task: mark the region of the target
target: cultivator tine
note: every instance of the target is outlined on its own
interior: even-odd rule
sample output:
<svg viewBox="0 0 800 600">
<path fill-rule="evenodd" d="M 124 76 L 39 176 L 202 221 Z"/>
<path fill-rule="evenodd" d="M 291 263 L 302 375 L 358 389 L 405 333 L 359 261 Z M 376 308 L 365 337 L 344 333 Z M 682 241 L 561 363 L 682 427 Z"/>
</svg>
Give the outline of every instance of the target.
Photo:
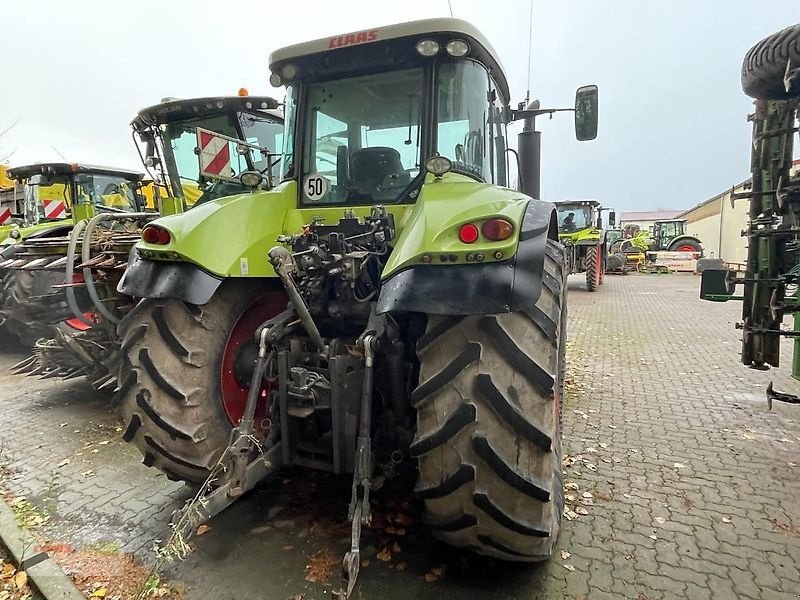
<svg viewBox="0 0 800 600">
<path fill-rule="evenodd" d="M 20 374 L 24 373 L 35 366 L 36 362 L 36 357 L 32 355 L 12 366 L 10 370 L 11 370 L 13 374 Z"/>
<path fill-rule="evenodd" d="M 88 373 L 89 369 L 88 367 L 83 367 L 85 368 L 81 368 L 73 370 L 68 374 L 63 377 L 64 380 L 68 380 L 80 377 Z"/>
<path fill-rule="evenodd" d="M 67 257 L 62 257 L 49 264 L 47 267 L 49 269 L 54 269 L 59 268 L 65 266 L 67 261 Z"/>
<path fill-rule="evenodd" d="M 5 260 L 1 263 L 0 264 L 0 269 L 3 269 L 8 267 L 14 263 L 17 260 L 13 258 Z"/>
<path fill-rule="evenodd" d="M 55 367 L 45 371 L 38 379 L 47 379 L 57 377 L 61 374 L 61 367 Z"/>
<path fill-rule="evenodd" d="M 117 379 L 113 374 L 107 377 L 104 383 L 96 388 L 99 390 L 107 389 L 110 387 L 116 387 L 117 383 Z"/>
<path fill-rule="evenodd" d="M 45 367 L 42 365 L 37 365 L 34 369 L 26 373 L 26 375 L 30 377 L 39 375 L 45 372 Z"/>
</svg>

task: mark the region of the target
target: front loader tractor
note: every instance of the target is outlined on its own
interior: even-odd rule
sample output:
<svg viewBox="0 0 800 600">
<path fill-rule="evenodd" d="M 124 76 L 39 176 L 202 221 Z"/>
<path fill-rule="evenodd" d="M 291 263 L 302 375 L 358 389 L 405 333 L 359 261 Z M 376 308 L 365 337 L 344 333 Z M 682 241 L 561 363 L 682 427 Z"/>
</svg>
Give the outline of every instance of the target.
<svg viewBox="0 0 800 600">
<path fill-rule="evenodd" d="M 606 233 L 603 229 L 602 215 L 603 209 L 598 201 L 592 200 L 556 202 L 558 219 L 558 229 L 559 239 L 564 246 L 568 268 L 568 274 L 585 273 L 587 291 L 594 292 L 603 283 L 606 266 L 608 244 L 606 238 Z M 615 223 L 615 212 L 609 212 L 609 224 L 613 227 Z"/>
<path fill-rule="evenodd" d="M 531 197 L 529 169 L 539 159 L 528 152 L 532 128 L 523 130 L 517 166 L 524 189 L 510 189 L 507 123 L 556 109 L 511 110 L 507 80 L 494 51 L 479 30 L 458 19 L 433 19 L 344 34 L 280 49 L 270 57 L 271 83 L 286 86 L 284 134 L 274 151 L 281 164 L 274 184 L 257 169 L 237 174 L 249 191 L 214 198 L 181 215 L 161 218 L 147 227 L 119 287 L 123 293 L 145 299 L 119 324 L 129 363 L 120 399 L 127 423 L 125 437 L 142 451 L 145 463 L 176 479 L 202 485 L 201 504 L 186 508 L 177 522 L 193 525 L 216 514 L 257 483 L 290 464 L 352 475 L 352 549 L 344 560 L 342 595 L 351 592 L 358 569 L 360 527 L 370 520 L 370 494 L 405 465 L 418 465 L 417 495 L 425 502 L 427 524 L 447 543 L 507 560 L 536 562 L 552 555 L 563 509 L 560 418 L 564 368 L 566 266 L 553 205 Z M 579 140 L 596 136 L 597 88 L 589 85 L 577 92 L 575 116 Z"/>
</svg>

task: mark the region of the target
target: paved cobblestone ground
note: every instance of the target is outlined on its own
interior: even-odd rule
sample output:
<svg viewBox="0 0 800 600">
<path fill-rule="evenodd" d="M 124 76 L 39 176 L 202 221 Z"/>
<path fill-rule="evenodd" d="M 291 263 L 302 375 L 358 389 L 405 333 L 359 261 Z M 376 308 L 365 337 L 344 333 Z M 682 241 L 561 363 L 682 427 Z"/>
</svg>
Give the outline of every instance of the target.
<svg viewBox="0 0 800 600">
<path fill-rule="evenodd" d="M 407 560 L 408 568 L 401 572 L 374 559 L 377 540 L 368 535 L 358 597 L 373 599 L 490 599 L 717 598 L 784 599 L 800 597 L 800 482 L 797 453 L 800 448 L 800 407 L 779 406 L 767 413 L 763 393 L 770 378 L 780 390 L 799 391 L 785 369 L 769 373 L 751 371 L 738 364 L 738 332 L 733 329 L 740 305 L 703 303 L 696 298 L 699 281 L 693 275 L 608 277 L 599 293 L 587 294 L 579 277 L 570 278 L 569 367 L 565 412 L 566 481 L 571 520 L 565 521 L 557 556 L 549 564 L 519 567 L 485 562 L 444 548 L 419 531 L 410 535 L 392 566 Z M 0 460 L 19 472 L 5 486 L 56 512 L 42 531 L 55 541 L 79 545 L 114 539 L 145 562 L 151 562 L 153 539 L 165 538 L 170 512 L 182 503 L 188 492 L 140 464 L 137 452 L 120 441 L 119 422 L 104 396 L 91 392 L 83 383 L 0 376 Z M 316 551 L 336 557 L 348 545 L 341 522 L 348 482 L 314 475 L 292 473 L 269 488 L 256 491 L 213 521 L 211 530 L 197 540 L 197 550 L 185 561 L 169 566 L 166 575 L 185 584 L 190 598 L 329 598 L 330 586 L 305 582 L 305 566 Z M 0 373 L 23 356 L 20 350 L 1 338 Z M 439 564 L 447 568 L 440 580 L 426 584 L 423 575 Z"/>
</svg>

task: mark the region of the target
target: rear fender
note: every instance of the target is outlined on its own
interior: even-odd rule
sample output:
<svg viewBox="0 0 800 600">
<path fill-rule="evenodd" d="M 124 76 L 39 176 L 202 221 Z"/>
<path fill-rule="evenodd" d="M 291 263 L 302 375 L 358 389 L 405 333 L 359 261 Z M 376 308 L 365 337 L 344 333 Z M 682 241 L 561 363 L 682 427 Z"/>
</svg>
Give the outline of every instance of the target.
<svg viewBox="0 0 800 600">
<path fill-rule="evenodd" d="M 416 312 L 444 315 L 495 314 L 529 309 L 539 298 L 543 285 L 555 285 L 553 278 L 543 270 L 548 239 L 558 240 L 555 205 L 532 198 L 524 210 L 515 254 L 508 261 L 482 264 L 461 264 L 453 265 L 429 264 L 415 265 L 393 274 L 384 282 L 377 303 L 376 312 L 380 314 L 392 311 Z"/>
</svg>

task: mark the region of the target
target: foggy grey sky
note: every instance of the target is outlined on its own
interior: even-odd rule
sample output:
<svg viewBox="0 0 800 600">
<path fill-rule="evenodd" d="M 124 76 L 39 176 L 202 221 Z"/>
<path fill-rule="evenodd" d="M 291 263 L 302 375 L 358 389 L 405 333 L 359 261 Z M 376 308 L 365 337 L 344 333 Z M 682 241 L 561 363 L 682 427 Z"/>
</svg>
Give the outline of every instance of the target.
<svg viewBox="0 0 800 600">
<path fill-rule="evenodd" d="M 765 11 L 751 0 L 674 0 L 666 3 L 649 0 L 574 0 L 570 2 L 535 0 L 532 88 L 544 106 L 571 106 L 575 87 L 592 82 L 600 86 L 600 131 L 596 142 L 576 143 L 568 115 L 539 123 L 543 136 L 543 198 L 550 200 L 591 197 L 620 210 L 690 207 L 747 177 L 750 130 L 745 118 L 752 107 L 739 85 L 739 70 L 744 53 L 760 38 L 800 20 L 798 0 L 773 0 Z M 137 111 L 166 97 L 234 94 L 243 85 L 252 93 L 281 94 L 267 83 L 267 57 L 274 48 L 310 39 L 394 22 L 448 15 L 447 0 L 366 1 L 362 0 L 268 2 L 184 0 L 80 0 L 5 0 L 0 50 L 5 66 L 0 91 L 0 131 L 19 117 L 20 121 L 0 142 L 0 152 L 14 150 L 10 164 L 59 159 L 53 145 L 69 160 L 141 168 L 127 125 Z M 488 37 L 502 58 L 511 87 L 513 104 L 525 97 L 528 56 L 528 0 L 452 0 L 455 16 L 471 21 Z"/>
</svg>

